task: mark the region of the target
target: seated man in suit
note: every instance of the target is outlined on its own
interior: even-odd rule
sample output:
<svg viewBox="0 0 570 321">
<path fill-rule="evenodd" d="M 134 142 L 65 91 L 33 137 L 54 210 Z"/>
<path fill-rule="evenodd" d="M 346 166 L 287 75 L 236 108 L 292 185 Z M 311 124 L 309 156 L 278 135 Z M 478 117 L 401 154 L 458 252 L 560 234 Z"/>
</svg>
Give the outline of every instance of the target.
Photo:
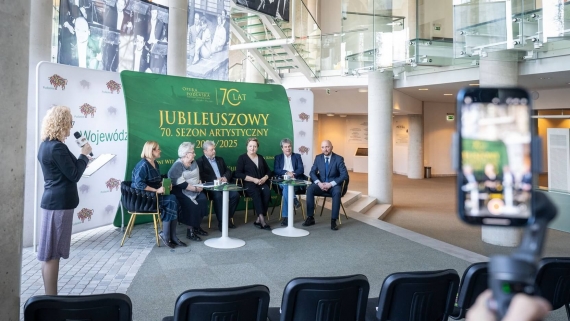
<svg viewBox="0 0 570 321">
<path fill-rule="evenodd" d="M 330 193 L 332 196 L 332 206 L 331 229 L 336 231 L 338 229 L 336 223 L 339 214 L 343 182 L 349 179 L 348 174 L 343 157 L 332 152 L 333 146 L 329 140 L 324 140 L 321 144 L 321 148 L 322 154 L 317 155 L 310 172 L 310 176 L 313 184 L 308 186 L 306 195 L 307 209 L 307 218 L 303 224 L 303 226 L 315 225 L 314 214 L 314 196 L 321 196 L 325 193 Z"/>
<path fill-rule="evenodd" d="M 199 168 L 200 178 L 202 182 L 213 182 L 214 180 L 218 180 L 222 183 L 227 183 L 231 180 L 232 173 L 226 165 L 224 159 L 216 156 L 215 146 L 214 142 L 208 140 L 203 143 L 203 156 L 197 159 L 197 163 Z M 208 198 L 213 201 L 214 210 L 218 221 L 218 229 L 222 231 L 223 201 L 223 192 L 208 191 Z M 238 192 L 230 191 L 229 194 L 229 201 L 228 216 L 230 219 L 234 216 L 240 197 Z M 230 220 L 228 223 L 228 228 L 233 228 L 237 227 Z"/>
<path fill-rule="evenodd" d="M 274 157 L 274 173 L 281 178 L 285 175 L 291 178 L 298 179 L 305 179 L 303 162 L 300 155 L 292 152 L 292 143 L 290 139 L 286 138 L 280 142 L 283 153 L 279 154 Z M 282 189 L 283 201 L 282 215 L 283 219 L 280 226 L 287 226 L 288 222 L 287 218 L 288 216 L 288 189 L 280 185 L 279 188 Z M 301 204 L 295 195 L 293 195 L 294 199 L 295 207 L 299 208 Z M 298 190 L 298 187 L 294 188 Z"/>
</svg>

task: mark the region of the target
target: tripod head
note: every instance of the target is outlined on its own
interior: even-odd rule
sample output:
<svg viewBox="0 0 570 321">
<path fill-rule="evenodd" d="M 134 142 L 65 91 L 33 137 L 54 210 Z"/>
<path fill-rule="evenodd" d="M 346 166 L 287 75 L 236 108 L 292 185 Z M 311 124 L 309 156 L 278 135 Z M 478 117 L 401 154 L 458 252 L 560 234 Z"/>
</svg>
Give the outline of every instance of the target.
<svg viewBox="0 0 570 321">
<path fill-rule="evenodd" d="M 544 245 L 548 224 L 557 215 L 557 208 L 548 197 L 544 193 L 535 191 L 533 194 L 534 205 L 533 207 L 534 219 L 526 226 L 521 244 L 510 256 L 502 255 L 492 256 L 489 265 L 489 286 L 493 292 L 493 297 L 497 304 L 497 316 L 501 319 L 505 316 L 513 296 L 518 293 L 525 293 L 529 295 L 536 294 L 534 284 L 534 280 L 537 269 L 537 263 L 541 256 Z"/>
</svg>

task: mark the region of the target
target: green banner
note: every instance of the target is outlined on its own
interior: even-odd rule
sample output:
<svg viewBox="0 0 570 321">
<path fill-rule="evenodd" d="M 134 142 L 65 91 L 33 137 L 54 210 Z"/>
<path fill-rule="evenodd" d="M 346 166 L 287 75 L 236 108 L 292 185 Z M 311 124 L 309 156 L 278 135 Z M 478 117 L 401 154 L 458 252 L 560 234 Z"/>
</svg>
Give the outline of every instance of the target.
<svg viewBox="0 0 570 321">
<path fill-rule="evenodd" d="M 503 166 L 508 164 L 508 158 L 505 144 L 501 141 L 492 141 L 468 139 L 462 139 L 462 165 L 471 165 L 476 176 L 482 176 L 486 164 L 493 164 L 498 174 L 501 174 Z"/>
<path fill-rule="evenodd" d="M 264 156 L 269 166 L 273 167 L 273 156 L 281 153 L 280 140 L 287 137 L 293 140 L 293 128 L 291 112 L 286 92 L 283 86 L 208 80 L 123 71 L 121 77 L 126 104 L 128 136 L 127 165 L 125 179 L 130 181 L 133 168 L 139 160 L 144 143 L 149 140 L 158 141 L 163 154 L 157 161 L 160 165 L 161 173 L 166 174 L 177 157 L 178 146 L 183 142 L 191 142 L 195 144 L 196 158 L 203 156 L 202 144 L 206 139 L 216 142 L 216 155 L 223 157 L 230 168 L 234 171 L 238 156 L 246 152 L 246 143 L 248 138 L 255 137 L 260 141 L 258 153 Z M 115 225 L 120 225 L 120 215 L 115 220 Z"/>
</svg>

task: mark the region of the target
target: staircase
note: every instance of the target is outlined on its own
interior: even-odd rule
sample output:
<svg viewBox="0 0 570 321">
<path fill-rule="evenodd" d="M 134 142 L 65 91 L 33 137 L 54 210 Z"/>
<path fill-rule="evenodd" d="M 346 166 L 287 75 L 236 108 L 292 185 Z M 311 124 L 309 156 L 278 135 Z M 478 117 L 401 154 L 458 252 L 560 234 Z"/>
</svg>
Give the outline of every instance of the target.
<svg viewBox="0 0 570 321">
<path fill-rule="evenodd" d="M 289 22 L 271 17 L 240 6 L 232 6 L 230 28 L 233 38 L 230 50 L 248 50 L 250 56 L 253 63 L 260 67 L 274 83 L 281 83 L 281 74 L 285 73 L 300 72 L 311 82 L 317 82 L 320 69 L 320 42 L 321 34 L 317 24 L 313 22 L 296 20 L 299 12 L 304 13 L 305 19 L 308 11 L 301 0 L 295 0 L 291 3 L 296 6 L 297 15 L 292 15 Z M 308 29 L 308 24 L 312 25 Z"/>
</svg>

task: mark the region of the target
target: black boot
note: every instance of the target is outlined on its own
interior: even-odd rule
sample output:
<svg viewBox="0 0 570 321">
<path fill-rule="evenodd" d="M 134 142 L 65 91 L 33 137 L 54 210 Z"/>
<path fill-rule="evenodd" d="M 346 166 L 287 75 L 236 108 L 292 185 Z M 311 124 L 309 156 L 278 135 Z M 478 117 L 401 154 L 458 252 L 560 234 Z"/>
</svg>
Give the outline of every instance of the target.
<svg viewBox="0 0 570 321">
<path fill-rule="evenodd" d="M 201 238 L 195 233 L 193 228 L 191 226 L 187 231 L 187 238 L 194 241 L 201 241 Z"/>
</svg>

